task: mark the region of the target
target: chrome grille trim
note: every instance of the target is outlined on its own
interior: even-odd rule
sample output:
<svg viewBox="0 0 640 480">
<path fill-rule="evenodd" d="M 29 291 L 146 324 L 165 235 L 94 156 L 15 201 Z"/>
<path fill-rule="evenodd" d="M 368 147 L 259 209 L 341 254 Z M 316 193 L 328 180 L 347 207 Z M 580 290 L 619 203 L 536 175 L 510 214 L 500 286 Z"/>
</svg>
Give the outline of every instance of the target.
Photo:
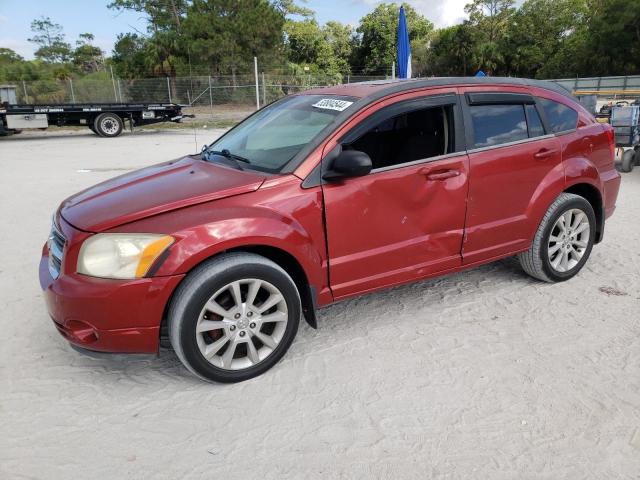
<svg viewBox="0 0 640 480">
<path fill-rule="evenodd" d="M 56 224 L 55 219 L 53 220 L 50 235 L 48 239 L 47 244 L 49 251 L 49 260 L 48 265 L 49 271 L 53 278 L 57 279 L 60 274 L 62 264 L 64 247 L 66 242 L 64 235 Z"/>
</svg>

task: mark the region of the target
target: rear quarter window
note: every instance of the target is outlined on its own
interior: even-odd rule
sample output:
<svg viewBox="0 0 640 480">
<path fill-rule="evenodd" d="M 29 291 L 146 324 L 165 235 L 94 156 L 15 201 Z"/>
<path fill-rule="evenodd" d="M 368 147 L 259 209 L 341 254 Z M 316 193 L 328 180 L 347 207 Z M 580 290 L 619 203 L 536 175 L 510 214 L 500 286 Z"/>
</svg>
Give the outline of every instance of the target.
<svg viewBox="0 0 640 480">
<path fill-rule="evenodd" d="M 565 105 L 555 101 L 543 98 L 539 98 L 540 102 L 552 133 L 556 133 L 574 130 L 577 128 L 578 114 L 575 110 Z"/>
</svg>

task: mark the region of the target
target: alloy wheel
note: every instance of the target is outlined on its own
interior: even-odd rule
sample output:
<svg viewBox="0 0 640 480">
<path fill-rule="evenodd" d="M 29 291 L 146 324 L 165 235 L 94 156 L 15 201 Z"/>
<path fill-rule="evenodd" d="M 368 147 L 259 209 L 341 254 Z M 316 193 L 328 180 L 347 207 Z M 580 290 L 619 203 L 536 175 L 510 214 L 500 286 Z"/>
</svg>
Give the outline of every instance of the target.
<svg viewBox="0 0 640 480">
<path fill-rule="evenodd" d="M 201 312 L 196 327 L 196 340 L 201 354 L 214 366 L 227 370 L 238 370 L 251 367 L 260 363 L 272 354 L 284 336 L 289 316 L 286 302 L 282 293 L 271 283 L 258 279 L 244 279 L 229 283 L 217 291 L 207 302 Z"/>
<path fill-rule="evenodd" d="M 586 213 L 579 209 L 570 209 L 565 212 L 557 219 L 552 228 L 547 247 L 548 258 L 551 266 L 555 271 L 563 273 L 569 271 L 575 267 L 583 257 L 589 245 L 590 225 L 588 217 Z"/>
</svg>

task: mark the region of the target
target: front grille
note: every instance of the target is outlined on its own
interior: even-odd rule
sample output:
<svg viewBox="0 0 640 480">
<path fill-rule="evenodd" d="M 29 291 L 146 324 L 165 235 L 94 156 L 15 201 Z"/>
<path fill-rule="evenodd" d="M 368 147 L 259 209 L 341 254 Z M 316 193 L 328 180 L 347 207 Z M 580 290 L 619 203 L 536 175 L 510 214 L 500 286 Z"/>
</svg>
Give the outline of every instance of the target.
<svg viewBox="0 0 640 480">
<path fill-rule="evenodd" d="M 66 240 L 63 234 L 58 227 L 54 218 L 50 235 L 47 243 L 49 251 L 49 260 L 48 264 L 49 270 L 54 279 L 59 278 L 63 257 L 63 251 Z"/>
</svg>

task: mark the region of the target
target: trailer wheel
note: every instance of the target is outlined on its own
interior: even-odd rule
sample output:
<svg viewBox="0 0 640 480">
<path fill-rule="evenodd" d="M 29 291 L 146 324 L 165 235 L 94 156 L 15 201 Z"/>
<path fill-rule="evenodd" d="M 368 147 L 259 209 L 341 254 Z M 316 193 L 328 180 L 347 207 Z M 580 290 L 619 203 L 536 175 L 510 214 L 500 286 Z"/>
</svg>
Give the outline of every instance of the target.
<svg viewBox="0 0 640 480">
<path fill-rule="evenodd" d="M 111 113 L 103 113 L 96 117 L 94 122 L 94 126 L 96 133 L 103 137 L 115 137 L 121 134 L 123 129 L 123 121 L 117 114 Z"/>
<path fill-rule="evenodd" d="M 632 171 L 635 165 L 636 158 L 636 152 L 631 149 L 630 150 L 626 150 L 622 156 L 622 160 L 620 166 L 620 171 L 627 173 Z"/>
</svg>

